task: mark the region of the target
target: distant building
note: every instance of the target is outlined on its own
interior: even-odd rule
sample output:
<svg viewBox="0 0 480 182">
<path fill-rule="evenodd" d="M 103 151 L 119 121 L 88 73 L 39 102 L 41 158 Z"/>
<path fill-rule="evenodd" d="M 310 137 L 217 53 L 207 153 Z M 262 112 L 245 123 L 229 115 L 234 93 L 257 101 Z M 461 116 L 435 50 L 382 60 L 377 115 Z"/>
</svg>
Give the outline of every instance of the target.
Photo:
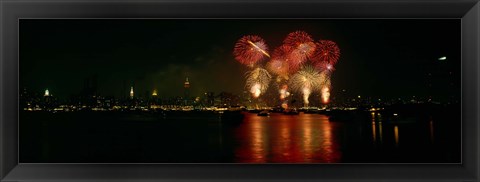
<svg viewBox="0 0 480 182">
<path fill-rule="evenodd" d="M 184 83 L 184 95 L 183 99 L 184 101 L 184 105 L 191 105 L 192 103 L 191 99 L 190 98 L 190 84 L 188 78 L 189 77 L 186 77 L 186 81 Z"/>
<path fill-rule="evenodd" d="M 134 92 L 133 85 L 130 90 L 130 98 L 133 99 L 134 97 Z"/>
<path fill-rule="evenodd" d="M 45 92 L 44 96 L 46 97 L 50 96 L 50 94 L 48 89 L 46 89 Z"/>
<path fill-rule="evenodd" d="M 189 98 L 190 96 L 190 84 L 188 78 L 189 77 L 186 77 L 186 81 L 184 83 L 184 98 Z"/>
<path fill-rule="evenodd" d="M 154 89 L 152 93 L 152 97 L 154 97 L 158 96 L 158 94 L 156 89 Z"/>
<path fill-rule="evenodd" d="M 48 89 L 46 89 L 44 95 L 44 97 L 42 101 L 42 105 L 41 103 L 43 109 L 45 110 L 49 110 L 53 109 L 57 105 L 56 98 L 55 99 L 51 93 L 50 93 Z"/>
<path fill-rule="evenodd" d="M 205 92 L 206 101 L 205 105 L 208 106 L 214 106 L 215 102 L 215 93 L 213 92 L 207 92 L 206 94 Z"/>
<path fill-rule="evenodd" d="M 149 100 L 148 106 L 149 104 L 150 109 L 156 109 L 160 108 L 160 107 L 159 103 L 160 104 L 157 91 L 158 90 L 154 89 L 151 95 L 152 96 Z"/>
</svg>

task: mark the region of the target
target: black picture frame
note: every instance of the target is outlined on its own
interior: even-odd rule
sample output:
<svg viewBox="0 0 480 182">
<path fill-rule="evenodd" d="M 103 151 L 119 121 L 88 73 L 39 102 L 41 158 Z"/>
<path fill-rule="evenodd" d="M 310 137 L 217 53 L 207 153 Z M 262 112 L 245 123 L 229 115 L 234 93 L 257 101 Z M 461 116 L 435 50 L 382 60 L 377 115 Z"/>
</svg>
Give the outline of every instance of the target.
<svg viewBox="0 0 480 182">
<path fill-rule="evenodd" d="M 265 0 L 259 1 L 208 0 L 194 1 L 183 0 L 179 1 L 135 1 L 131 0 L 123 1 L 118 0 L 106 1 L 80 0 L 41 0 L 37 1 L 25 0 L 0 0 L 0 70 L 0 181 L 96 181 L 100 180 L 151 181 L 261 181 L 269 180 L 280 181 L 454 181 L 478 181 L 480 173 L 478 132 L 479 134 L 479 83 L 480 5 L 479 0 L 404 0 L 382 1 L 378 0 L 292 1 Z M 461 18 L 462 22 L 462 144 L 462 164 L 336 164 L 332 165 L 310 164 L 287 165 L 283 164 L 117 164 L 18 164 L 18 23 L 20 18 Z"/>
</svg>

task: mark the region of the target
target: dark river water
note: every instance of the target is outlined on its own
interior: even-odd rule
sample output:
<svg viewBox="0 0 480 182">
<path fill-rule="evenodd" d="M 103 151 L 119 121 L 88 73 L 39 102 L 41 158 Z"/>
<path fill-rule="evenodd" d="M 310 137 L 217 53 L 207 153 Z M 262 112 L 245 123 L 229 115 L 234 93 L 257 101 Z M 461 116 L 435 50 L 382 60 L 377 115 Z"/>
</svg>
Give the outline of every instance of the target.
<svg viewBox="0 0 480 182">
<path fill-rule="evenodd" d="M 442 114 L 410 118 L 395 123 L 378 113 L 363 112 L 356 121 L 331 122 L 328 115 L 312 114 L 286 115 L 279 113 L 272 113 L 267 117 L 243 111 L 244 118 L 237 122 L 231 122 L 227 119 L 221 119 L 216 115 L 196 117 L 172 117 L 156 114 L 95 112 L 83 113 L 78 112 L 60 113 L 25 112 L 20 114 L 20 162 L 25 163 L 457 163 L 461 162 L 461 125 L 459 117 Z"/>
</svg>

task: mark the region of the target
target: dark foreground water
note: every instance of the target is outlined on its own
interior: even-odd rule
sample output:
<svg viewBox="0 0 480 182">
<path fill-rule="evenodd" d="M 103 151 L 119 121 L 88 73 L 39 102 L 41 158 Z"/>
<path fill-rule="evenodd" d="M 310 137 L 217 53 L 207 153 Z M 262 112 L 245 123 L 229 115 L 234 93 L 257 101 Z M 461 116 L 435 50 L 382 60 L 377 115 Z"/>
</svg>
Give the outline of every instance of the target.
<svg viewBox="0 0 480 182">
<path fill-rule="evenodd" d="M 459 115 L 444 113 L 393 120 L 387 116 L 376 113 L 365 112 L 358 115 L 354 121 L 330 122 L 327 115 L 317 114 L 284 115 L 280 113 L 272 113 L 269 117 L 257 116 L 256 114 L 244 112 L 244 118 L 239 123 L 220 119 L 217 115 L 202 115 L 198 117 L 183 116 L 169 117 L 159 114 L 135 113 L 87 112 L 54 113 L 23 112 L 20 116 L 20 162 L 25 163 L 192 163 L 456 163 L 461 162 L 461 125 Z"/>
</svg>

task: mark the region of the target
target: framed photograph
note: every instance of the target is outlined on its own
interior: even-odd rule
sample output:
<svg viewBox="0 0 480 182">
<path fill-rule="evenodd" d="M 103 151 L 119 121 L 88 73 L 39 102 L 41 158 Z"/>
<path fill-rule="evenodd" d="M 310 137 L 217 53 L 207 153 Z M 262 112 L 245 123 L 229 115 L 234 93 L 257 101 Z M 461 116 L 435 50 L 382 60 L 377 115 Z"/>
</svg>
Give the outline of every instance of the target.
<svg viewBox="0 0 480 182">
<path fill-rule="evenodd" d="M 8 1 L 2 2 L 1 59 L 1 155 L 0 176 L 2 181 L 97 180 L 173 180 L 190 181 L 205 180 L 238 181 L 289 180 L 296 181 L 478 181 L 478 119 L 479 3 L 472 1 L 455 1 L 388 2 L 381 1 L 241 2 L 208 1 L 204 2 L 120 1 L 97 2 L 83 1 Z"/>
</svg>

